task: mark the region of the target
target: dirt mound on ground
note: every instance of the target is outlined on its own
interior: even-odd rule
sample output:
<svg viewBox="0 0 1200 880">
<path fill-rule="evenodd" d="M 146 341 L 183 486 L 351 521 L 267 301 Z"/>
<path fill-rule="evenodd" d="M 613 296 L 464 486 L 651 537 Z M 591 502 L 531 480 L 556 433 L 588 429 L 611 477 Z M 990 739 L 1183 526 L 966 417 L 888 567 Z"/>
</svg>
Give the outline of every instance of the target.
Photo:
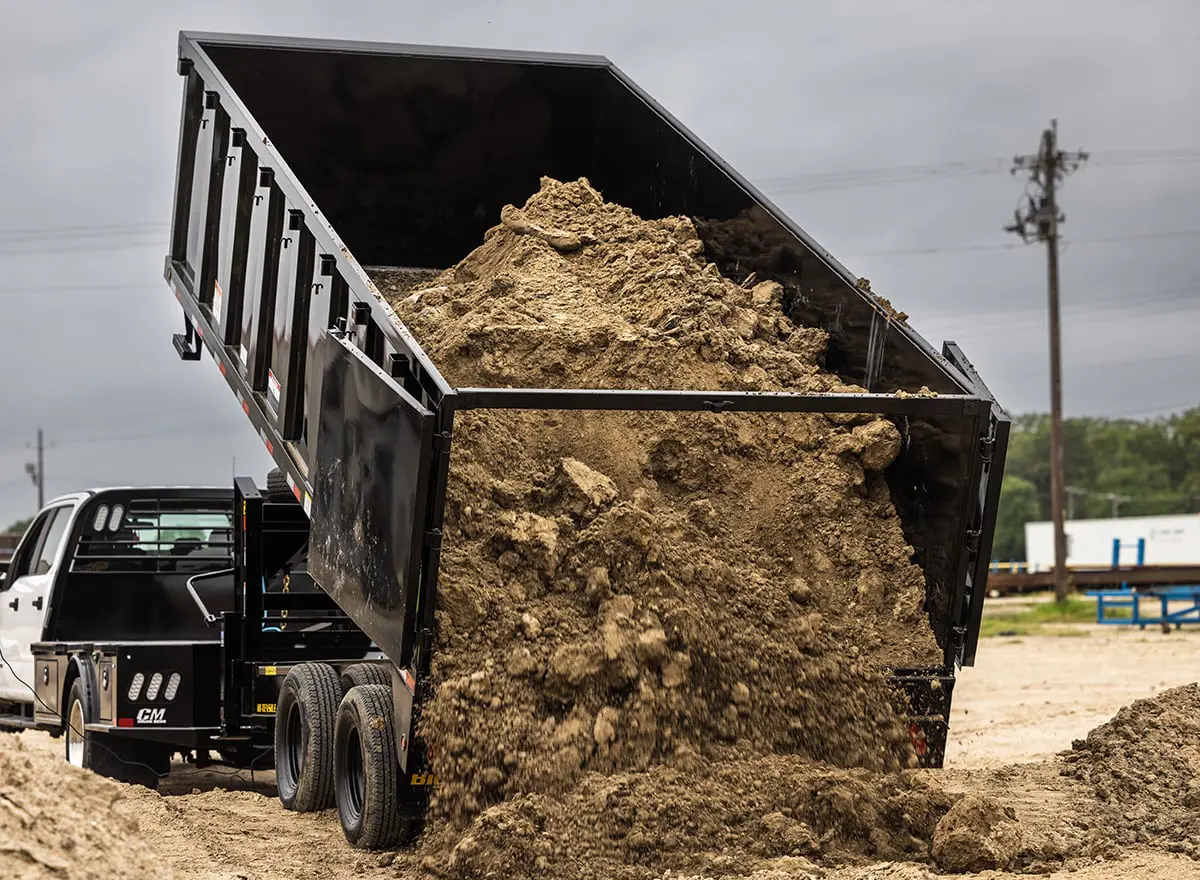
<svg viewBox="0 0 1200 880">
<path fill-rule="evenodd" d="M 20 737 L 0 732 L 0 876 L 8 880 L 42 880 L 46 878 L 70 878 L 74 880 L 107 880 L 114 877 L 153 877 L 168 880 L 176 875 L 161 866 L 146 851 L 137 819 L 121 807 L 131 788 L 74 767 L 51 755 L 26 749 Z"/>
<path fill-rule="evenodd" d="M 884 677 L 888 667 L 937 664 L 941 655 L 923 610 L 925 586 L 880 471 L 899 453 L 902 438 L 892 422 L 869 415 L 475 411 L 456 418 L 440 575 L 435 695 L 423 712 L 422 727 L 441 781 L 433 809 L 468 840 L 495 837 L 515 866 L 545 860 L 560 877 L 579 852 L 614 847 L 637 862 L 637 846 L 578 816 L 595 816 L 613 795 L 593 772 L 651 771 L 629 785 L 648 815 L 692 786 L 718 786 L 705 767 L 720 766 L 730 793 L 752 791 L 766 755 L 797 756 L 834 765 L 892 772 L 912 764 L 914 755 Z M 522 209 L 508 206 L 479 249 L 439 276 L 378 272 L 372 278 L 451 383 L 463 386 L 862 391 L 821 370 L 825 332 L 793 325 L 782 313 L 780 286 L 769 280 L 744 288 L 719 275 L 687 218 L 645 220 L 603 199 L 585 180 L 563 183 L 547 179 Z M 853 796 L 884 818 L 864 839 L 923 833 L 874 801 L 869 788 Z M 745 830 L 783 812 L 783 805 L 755 802 L 715 817 Z M 498 825 L 559 835 L 562 849 L 534 849 L 544 833 L 496 833 Z M 698 810 L 679 812 L 681 835 Z"/>
<path fill-rule="evenodd" d="M 1200 685 L 1194 684 L 1170 690 L 1152 698 L 1140 700 L 1122 709 L 1112 720 L 1096 728 L 1062 757 L 1068 763 L 1064 771 L 1091 785 L 1100 803 L 1107 806 L 1108 831 L 1119 844 L 1147 843 L 1200 858 Z"/>
<path fill-rule="evenodd" d="M 928 842 L 939 816 L 948 809 L 952 798 L 919 778 L 826 768 L 795 757 L 761 757 L 750 751 L 729 751 L 718 764 L 687 770 L 656 765 L 647 773 L 586 774 L 566 795 L 523 794 L 487 809 L 462 836 L 446 834 L 455 840 L 448 863 L 454 876 L 571 877 L 654 877 L 666 872 L 710 876 L 740 875 L 766 869 L 784 859 L 810 864 L 833 861 L 843 863 L 883 858 L 927 859 Z"/>
</svg>

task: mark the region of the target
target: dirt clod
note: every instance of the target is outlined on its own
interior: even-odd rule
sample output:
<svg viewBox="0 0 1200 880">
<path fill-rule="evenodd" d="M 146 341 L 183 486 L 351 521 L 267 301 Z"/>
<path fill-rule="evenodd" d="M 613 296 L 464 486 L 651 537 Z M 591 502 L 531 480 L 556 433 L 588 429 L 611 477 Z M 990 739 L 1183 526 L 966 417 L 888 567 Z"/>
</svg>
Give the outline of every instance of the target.
<svg viewBox="0 0 1200 880">
<path fill-rule="evenodd" d="M 1021 846 L 1022 830 L 1014 811 L 993 798 L 974 794 L 967 794 L 956 803 L 938 823 L 933 834 L 932 852 L 935 862 L 944 872 L 971 873 L 992 869 L 1005 870 L 1013 863 Z"/>
</svg>

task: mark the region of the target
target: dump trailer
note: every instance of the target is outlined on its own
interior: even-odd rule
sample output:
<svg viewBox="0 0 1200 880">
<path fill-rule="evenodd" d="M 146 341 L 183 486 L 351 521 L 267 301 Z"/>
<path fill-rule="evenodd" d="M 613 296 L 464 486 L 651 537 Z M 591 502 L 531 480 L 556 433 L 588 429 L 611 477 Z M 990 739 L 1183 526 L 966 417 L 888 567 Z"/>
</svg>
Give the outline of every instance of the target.
<svg viewBox="0 0 1200 880">
<path fill-rule="evenodd" d="M 926 576 L 926 610 L 943 653 L 940 666 L 892 671 L 909 704 L 910 731 L 922 764 L 941 766 L 955 672 L 974 660 L 1010 420 L 956 344 L 932 347 L 898 314 L 606 58 L 184 32 L 180 35 L 178 68 L 183 90 L 172 234 L 164 275 L 183 309 L 184 329 L 173 340 L 180 357 L 199 361 L 207 350 L 309 519 L 307 572 L 390 661 L 391 684 L 350 689 L 339 704 L 321 689 L 320 676 L 293 669 L 296 711 L 311 735 L 301 773 L 316 805 L 332 787 L 347 838 L 358 847 L 388 846 L 418 826 L 437 774 L 417 733 L 422 703 L 429 698 L 443 517 L 457 413 L 472 410 L 689 411 L 699 413 L 880 413 L 896 423 L 903 449 L 885 475 L 906 535 Z M 365 270 L 383 266 L 440 271 L 477 247 L 506 204 L 522 202 L 544 175 L 562 180 L 586 177 L 610 199 L 646 218 L 684 215 L 693 219 L 710 261 L 739 284 L 751 275 L 783 285 L 783 311 L 797 323 L 829 332 L 825 369 L 869 392 L 846 394 L 759 392 L 454 387 L 380 295 Z M 275 730 L 291 730 L 281 697 Z"/>
</svg>

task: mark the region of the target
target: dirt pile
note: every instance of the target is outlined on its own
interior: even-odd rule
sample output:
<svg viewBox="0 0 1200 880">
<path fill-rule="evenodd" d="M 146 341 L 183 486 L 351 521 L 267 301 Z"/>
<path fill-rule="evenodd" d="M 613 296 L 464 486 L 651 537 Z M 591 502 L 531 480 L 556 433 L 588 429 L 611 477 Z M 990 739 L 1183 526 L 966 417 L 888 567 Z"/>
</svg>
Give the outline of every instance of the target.
<svg viewBox="0 0 1200 880">
<path fill-rule="evenodd" d="M 1118 844 L 1148 844 L 1200 858 L 1200 685 L 1194 684 L 1168 690 L 1150 699 L 1139 700 L 1120 710 L 1113 719 L 1091 731 L 1085 739 L 1074 742 L 1071 750 L 1063 755 L 1066 766 L 1063 772 L 1090 784 L 1101 806 L 1100 814 L 1106 821 L 1107 831 Z"/>
<path fill-rule="evenodd" d="M 448 864 L 452 877 L 647 877 L 698 872 L 706 876 L 738 876 L 778 866 L 781 858 L 800 863 L 853 863 L 875 858 L 926 860 L 928 843 L 939 817 L 948 809 L 953 798 L 917 776 L 831 769 L 794 757 L 765 757 L 743 750 L 730 750 L 721 764 L 684 770 L 656 765 L 647 773 L 587 774 L 564 795 L 520 794 L 484 811 L 461 836 L 444 828 L 443 841 L 429 840 L 432 847 L 453 841 Z"/>
<path fill-rule="evenodd" d="M 27 749 L 19 736 L 0 732 L 0 876 L 9 880 L 42 880 L 46 878 L 69 878 L 73 880 L 107 880 L 114 877 L 153 877 L 168 880 L 176 875 L 159 865 L 143 844 L 138 819 L 122 807 L 132 788 L 73 767 L 58 757 Z"/>
<path fill-rule="evenodd" d="M 455 865 L 473 863 L 472 840 L 494 839 L 523 870 L 542 861 L 559 877 L 580 851 L 610 847 L 634 862 L 670 858 L 654 846 L 641 858 L 633 825 L 615 832 L 598 820 L 613 797 L 652 816 L 657 802 L 693 804 L 662 811 L 663 834 L 688 835 L 690 823 L 732 824 L 743 843 L 772 838 L 762 823 L 780 823 L 777 838 L 805 852 L 821 853 L 823 831 L 777 798 L 764 797 L 708 818 L 687 791 L 752 792 L 769 756 L 794 756 L 840 766 L 895 772 L 914 760 L 883 675 L 888 666 L 937 664 L 941 656 L 923 610 L 924 583 L 880 472 L 899 452 L 901 437 L 892 422 L 869 415 L 606 413 L 493 411 L 462 412 L 456 421 L 441 563 L 435 695 L 423 713 L 423 730 L 441 780 L 433 811 L 455 827 Z M 372 278 L 450 382 L 462 386 L 859 391 L 820 369 L 825 332 L 794 325 L 782 313 L 780 285 L 769 281 L 740 286 L 719 275 L 687 218 L 645 220 L 603 198 L 585 181 L 546 180 L 521 209 L 508 205 L 481 245 L 454 268 L 436 275 L 378 272 Z M 874 782 L 852 797 L 882 815 L 885 827 L 862 829 L 869 849 L 899 853 L 933 826 L 890 808 L 882 789 L 905 782 Z M 600 777 L 628 770 L 648 771 L 645 777 Z M 810 773 L 800 761 L 788 773 Z"/>
</svg>

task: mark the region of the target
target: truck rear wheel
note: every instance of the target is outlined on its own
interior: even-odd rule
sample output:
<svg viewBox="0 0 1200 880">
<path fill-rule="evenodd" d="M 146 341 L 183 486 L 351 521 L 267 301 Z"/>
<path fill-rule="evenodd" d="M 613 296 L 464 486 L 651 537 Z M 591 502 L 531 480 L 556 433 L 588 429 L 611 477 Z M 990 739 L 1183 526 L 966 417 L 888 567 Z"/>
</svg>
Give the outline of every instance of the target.
<svg viewBox="0 0 1200 880">
<path fill-rule="evenodd" d="M 363 849 L 380 849 L 406 842 L 418 831 L 419 825 L 403 816 L 398 797 L 399 764 L 397 760 L 394 715 L 390 685 L 367 684 L 355 686 L 348 691 L 339 708 L 335 730 L 334 767 L 338 813 L 346 839 L 354 846 Z"/>
<path fill-rule="evenodd" d="M 331 666 L 321 663 L 303 663 L 291 669 L 282 684 L 277 702 L 275 729 L 275 763 L 279 798 L 285 808 L 299 812 L 313 812 L 331 807 L 333 802 L 333 765 L 334 726 L 342 686 L 337 671 Z"/>
<path fill-rule="evenodd" d="M 342 694 L 348 693 L 355 686 L 373 684 L 391 688 L 391 673 L 386 666 L 369 663 L 357 663 L 345 668 L 341 675 Z"/>
<path fill-rule="evenodd" d="M 81 678 L 75 678 L 69 691 L 63 718 L 64 753 L 67 761 L 74 766 L 123 782 L 142 785 L 152 789 L 157 788 L 158 779 L 169 772 L 169 754 L 151 747 L 140 749 L 137 743 L 86 730 L 85 726 L 92 717 Z"/>
</svg>

